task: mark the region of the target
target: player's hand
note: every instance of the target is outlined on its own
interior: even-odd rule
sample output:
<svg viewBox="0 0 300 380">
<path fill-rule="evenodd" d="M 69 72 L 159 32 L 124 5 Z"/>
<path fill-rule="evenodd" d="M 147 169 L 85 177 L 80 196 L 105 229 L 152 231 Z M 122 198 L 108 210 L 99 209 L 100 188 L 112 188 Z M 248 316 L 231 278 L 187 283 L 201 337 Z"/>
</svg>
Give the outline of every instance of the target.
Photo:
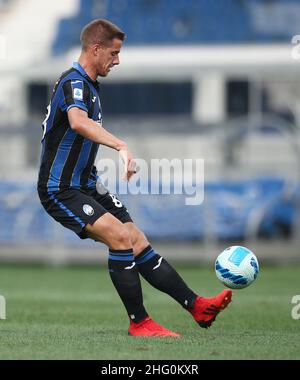
<svg viewBox="0 0 300 380">
<path fill-rule="evenodd" d="M 136 173 L 136 163 L 131 152 L 129 150 L 127 146 L 124 146 L 123 148 L 119 150 L 119 153 L 124 163 L 124 166 L 125 174 L 123 178 L 125 180 L 129 181 L 132 176 Z"/>
</svg>

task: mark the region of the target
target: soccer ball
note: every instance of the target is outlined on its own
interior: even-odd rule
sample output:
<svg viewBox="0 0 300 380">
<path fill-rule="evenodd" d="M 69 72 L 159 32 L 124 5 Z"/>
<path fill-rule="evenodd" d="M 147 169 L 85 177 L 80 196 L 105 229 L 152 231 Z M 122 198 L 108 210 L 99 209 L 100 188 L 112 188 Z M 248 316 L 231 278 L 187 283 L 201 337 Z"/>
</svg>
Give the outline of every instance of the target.
<svg viewBox="0 0 300 380">
<path fill-rule="evenodd" d="M 253 252 L 246 248 L 241 246 L 233 246 L 226 249 L 222 252 L 218 256 L 215 263 L 215 271 L 218 279 L 226 286 L 233 289 L 239 289 L 244 288 L 250 285 L 256 278 L 258 274 L 259 270 L 259 266 L 258 261 L 256 257 Z"/>
</svg>

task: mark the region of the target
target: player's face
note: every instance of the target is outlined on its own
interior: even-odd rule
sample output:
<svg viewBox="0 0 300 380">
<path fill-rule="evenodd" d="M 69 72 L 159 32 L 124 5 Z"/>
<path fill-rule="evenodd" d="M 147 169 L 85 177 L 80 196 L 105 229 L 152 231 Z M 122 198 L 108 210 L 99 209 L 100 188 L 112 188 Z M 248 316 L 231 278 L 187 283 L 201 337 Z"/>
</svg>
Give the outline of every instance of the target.
<svg viewBox="0 0 300 380">
<path fill-rule="evenodd" d="M 122 41 L 118 39 L 114 38 L 109 47 L 100 47 L 100 48 L 96 57 L 96 64 L 98 75 L 103 77 L 107 76 L 113 66 L 120 64 L 119 55 L 122 45 Z"/>
</svg>

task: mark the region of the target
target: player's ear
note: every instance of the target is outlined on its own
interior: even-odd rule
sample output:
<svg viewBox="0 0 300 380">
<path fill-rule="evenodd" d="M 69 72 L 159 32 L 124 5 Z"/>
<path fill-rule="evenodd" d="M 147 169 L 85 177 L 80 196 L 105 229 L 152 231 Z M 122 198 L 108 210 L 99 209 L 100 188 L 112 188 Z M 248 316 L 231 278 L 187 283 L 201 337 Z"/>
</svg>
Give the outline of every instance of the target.
<svg viewBox="0 0 300 380">
<path fill-rule="evenodd" d="M 101 50 L 101 45 L 99 44 L 95 44 L 91 46 L 91 50 L 93 55 L 96 56 L 98 56 Z"/>
</svg>

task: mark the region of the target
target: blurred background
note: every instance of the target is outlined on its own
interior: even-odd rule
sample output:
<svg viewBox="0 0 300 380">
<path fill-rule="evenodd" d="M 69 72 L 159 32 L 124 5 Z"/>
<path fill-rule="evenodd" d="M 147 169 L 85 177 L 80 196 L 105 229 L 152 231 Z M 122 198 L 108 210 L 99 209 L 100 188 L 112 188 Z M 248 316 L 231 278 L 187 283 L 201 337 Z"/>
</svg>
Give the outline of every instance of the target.
<svg viewBox="0 0 300 380">
<path fill-rule="evenodd" d="M 244 245 L 253 250 L 260 261 L 282 264 L 300 261 L 299 215 L 300 189 L 300 62 L 297 58 L 297 45 L 292 43 L 292 37 L 300 33 L 300 0 L 294 0 L 73 0 L 0 0 L 0 261 L 5 262 L 37 262 L 55 265 L 74 263 L 92 263 L 106 261 L 106 248 L 90 241 L 84 241 L 52 220 L 40 205 L 36 188 L 43 120 L 55 80 L 78 58 L 80 52 L 79 37 L 82 27 L 95 18 L 107 18 L 126 31 L 127 38 L 120 56 L 121 65 L 113 70 L 108 78 L 101 79 L 101 96 L 105 128 L 126 140 L 136 156 L 149 162 L 153 158 L 205 159 L 205 199 L 201 206 L 186 206 L 184 195 L 124 195 L 119 197 L 127 206 L 133 218 L 163 256 L 185 263 L 197 262 L 212 265 L 218 253 L 229 245 Z M 118 159 L 116 152 L 101 147 L 99 157 Z"/>
</svg>

